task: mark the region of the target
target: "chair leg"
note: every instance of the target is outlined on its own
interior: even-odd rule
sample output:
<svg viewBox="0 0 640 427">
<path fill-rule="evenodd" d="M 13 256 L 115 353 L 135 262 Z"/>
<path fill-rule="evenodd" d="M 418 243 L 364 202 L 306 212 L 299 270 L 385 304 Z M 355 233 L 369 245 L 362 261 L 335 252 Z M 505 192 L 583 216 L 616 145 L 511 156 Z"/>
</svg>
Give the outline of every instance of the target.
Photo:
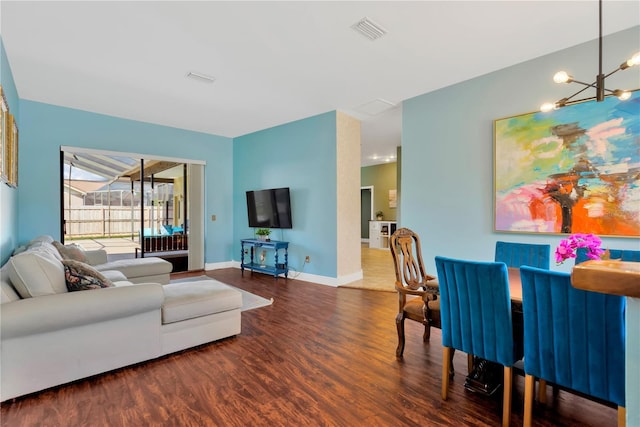
<svg viewBox="0 0 640 427">
<path fill-rule="evenodd" d="M 450 382 L 449 373 L 451 364 L 451 360 L 452 354 L 451 355 L 452 348 L 448 347 L 443 347 L 443 358 L 442 381 L 442 390 L 441 394 L 443 400 L 447 400 L 448 394 L 449 380 Z"/>
<path fill-rule="evenodd" d="M 525 374 L 525 392 L 524 403 L 523 426 L 526 427 L 531 427 L 532 423 L 532 419 L 533 399 L 535 384 L 535 378 L 531 375 Z M 541 386 L 543 380 L 540 380 L 540 386 Z"/>
<path fill-rule="evenodd" d="M 429 315 L 428 310 L 426 302 L 423 309 L 424 323 L 423 321 L 425 328 L 423 336 L 423 342 L 428 342 L 430 338 L 430 328 Z"/>
<path fill-rule="evenodd" d="M 539 379 L 538 392 L 538 399 L 539 403 L 544 404 L 546 404 L 546 380 L 542 379 Z"/>
<path fill-rule="evenodd" d="M 512 391 L 513 373 L 513 368 L 504 366 L 504 371 L 503 398 L 503 414 L 502 427 L 509 427 L 510 423 L 511 413 Z"/>
<path fill-rule="evenodd" d="M 449 373 L 449 377 L 451 381 L 454 378 L 455 374 L 453 361 L 455 354 L 455 348 L 451 348 L 450 360 Z"/>
<path fill-rule="evenodd" d="M 398 338 L 398 345 L 396 351 L 396 357 L 400 359 L 403 357 L 403 353 L 405 345 L 404 322 L 404 313 L 399 313 L 396 317 L 396 322 Z"/>
<path fill-rule="evenodd" d="M 467 359 L 468 371 L 468 375 L 469 373 L 470 375 L 474 368 L 474 356 L 471 354 L 467 354 Z"/>
<path fill-rule="evenodd" d="M 626 411 L 625 407 L 619 406 L 618 407 L 618 412 L 617 410 L 618 416 L 618 424 L 617 422 L 618 427 L 625 427 L 626 425 Z"/>
<path fill-rule="evenodd" d="M 423 342 L 428 342 L 430 339 L 430 328 L 431 330 L 430 323 L 427 321 L 426 320 L 424 324 L 425 328 L 423 336 Z"/>
</svg>

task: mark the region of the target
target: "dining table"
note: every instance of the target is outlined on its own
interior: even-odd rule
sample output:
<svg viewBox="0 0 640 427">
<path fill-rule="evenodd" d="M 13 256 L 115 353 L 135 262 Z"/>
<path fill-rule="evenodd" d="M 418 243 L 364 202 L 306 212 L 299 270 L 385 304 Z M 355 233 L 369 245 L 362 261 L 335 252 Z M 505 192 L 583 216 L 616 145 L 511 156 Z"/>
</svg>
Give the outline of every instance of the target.
<svg viewBox="0 0 640 427">
<path fill-rule="evenodd" d="M 519 307 L 521 312 L 522 302 L 522 289 L 520 273 L 520 268 L 508 267 L 508 276 L 510 292 L 510 296 L 512 304 L 512 309 L 514 304 Z"/>
</svg>

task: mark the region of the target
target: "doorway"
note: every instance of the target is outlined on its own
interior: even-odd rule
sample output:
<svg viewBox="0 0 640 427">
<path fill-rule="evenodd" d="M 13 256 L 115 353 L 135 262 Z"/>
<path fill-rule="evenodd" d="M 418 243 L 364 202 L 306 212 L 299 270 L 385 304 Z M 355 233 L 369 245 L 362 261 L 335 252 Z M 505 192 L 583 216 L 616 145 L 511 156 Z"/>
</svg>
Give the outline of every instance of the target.
<svg viewBox="0 0 640 427">
<path fill-rule="evenodd" d="M 366 186 L 361 188 L 361 243 L 369 243 L 369 221 L 373 219 L 373 211 L 374 201 L 373 194 L 374 186 Z"/>
<path fill-rule="evenodd" d="M 134 154 L 102 151 L 62 146 L 60 155 L 61 183 L 61 234 L 63 240 L 74 240 L 87 249 L 103 249 L 107 251 L 109 260 L 150 256 L 158 256 L 172 263 L 174 272 L 204 269 L 204 198 L 203 173 L 204 165 L 181 159 L 156 158 Z"/>
</svg>

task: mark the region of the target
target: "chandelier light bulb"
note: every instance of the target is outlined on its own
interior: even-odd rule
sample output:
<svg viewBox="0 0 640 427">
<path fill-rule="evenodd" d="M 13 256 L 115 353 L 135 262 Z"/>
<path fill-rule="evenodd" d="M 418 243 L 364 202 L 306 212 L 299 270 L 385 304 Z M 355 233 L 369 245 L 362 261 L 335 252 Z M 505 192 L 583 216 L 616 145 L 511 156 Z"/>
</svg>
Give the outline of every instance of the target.
<svg viewBox="0 0 640 427">
<path fill-rule="evenodd" d="M 568 75 L 565 71 L 558 71 L 553 77 L 554 82 L 557 83 L 569 83 L 572 81 L 572 77 Z"/>
<path fill-rule="evenodd" d="M 547 103 L 542 104 L 541 108 L 540 106 L 540 111 L 543 112 L 549 112 L 555 109 L 556 108 L 556 104 L 547 102 Z"/>
<path fill-rule="evenodd" d="M 627 62 L 627 65 L 630 67 L 635 65 L 639 65 L 640 63 L 640 52 L 636 52 Z"/>
<path fill-rule="evenodd" d="M 614 90 L 614 95 L 618 97 L 619 100 L 624 101 L 630 98 L 631 96 L 631 92 L 629 91 L 623 90 L 625 91 L 620 90 L 616 90 L 615 92 Z"/>
</svg>

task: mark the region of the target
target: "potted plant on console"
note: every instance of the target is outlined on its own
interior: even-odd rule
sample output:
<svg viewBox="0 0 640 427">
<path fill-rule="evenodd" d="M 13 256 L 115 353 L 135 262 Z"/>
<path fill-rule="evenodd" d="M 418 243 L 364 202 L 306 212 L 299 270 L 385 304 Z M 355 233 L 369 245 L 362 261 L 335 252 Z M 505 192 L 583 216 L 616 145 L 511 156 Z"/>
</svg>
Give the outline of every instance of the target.
<svg viewBox="0 0 640 427">
<path fill-rule="evenodd" d="M 376 213 L 376 217 L 378 221 L 384 220 L 383 219 L 383 211 L 377 211 Z"/>
<path fill-rule="evenodd" d="M 266 241 L 270 241 L 270 240 L 269 236 L 271 232 L 269 228 L 259 228 L 256 232 L 257 237 L 258 235 L 258 240 Z"/>
</svg>

